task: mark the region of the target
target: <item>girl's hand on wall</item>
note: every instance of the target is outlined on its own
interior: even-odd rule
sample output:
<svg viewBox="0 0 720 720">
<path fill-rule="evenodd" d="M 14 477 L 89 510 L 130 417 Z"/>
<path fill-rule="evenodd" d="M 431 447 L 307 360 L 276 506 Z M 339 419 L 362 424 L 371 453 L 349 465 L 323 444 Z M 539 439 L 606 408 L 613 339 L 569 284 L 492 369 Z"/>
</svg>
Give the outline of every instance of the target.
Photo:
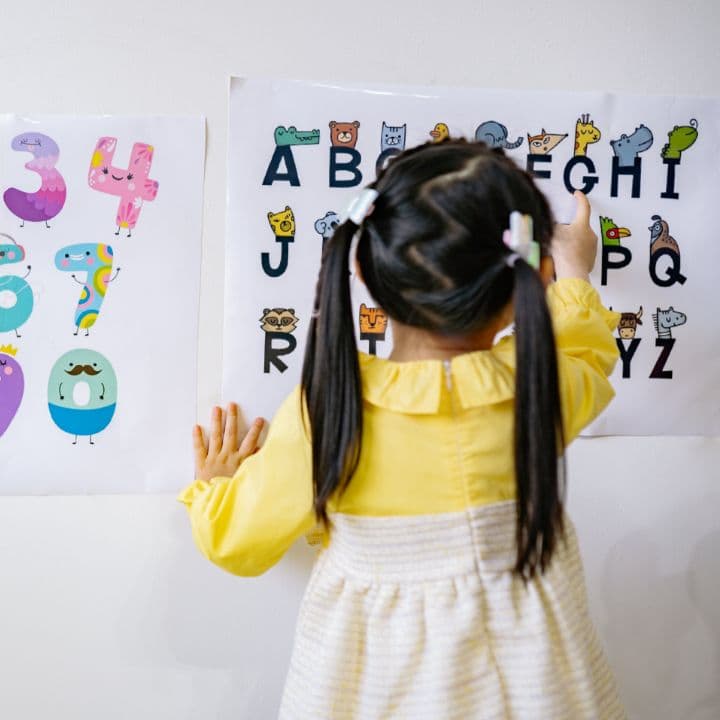
<svg viewBox="0 0 720 720">
<path fill-rule="evenodd" d="M 230 402 L 225 411 L 216 406 L 212 410 L 208 441 L 202 426 L 196 425 L 193 429 L 193 442 L 195 461 L 195 479 L 209 481 L 218 476 L 228 477 L 233 476 L 242 462 L 259 449 L 259 437 L 263 429 L 265 421 L 261 418 L 255 419 L 249 429 L 240 421 L 238 405 Z"/>
<path fill-rule="evenodd" d="M 554 261 L 556 278 L 580 278 L 589 281 L 589 274 L 594 266 L 597 253 L 598 237 L 590 225 L 591 206 L 584 193 L 577 191 L 573 194 L 577 202 L 576 214 L 572 222 L 566 225 L 560 224 L 556 225 L 551 247 L 551 253 Z"/>
</svg>

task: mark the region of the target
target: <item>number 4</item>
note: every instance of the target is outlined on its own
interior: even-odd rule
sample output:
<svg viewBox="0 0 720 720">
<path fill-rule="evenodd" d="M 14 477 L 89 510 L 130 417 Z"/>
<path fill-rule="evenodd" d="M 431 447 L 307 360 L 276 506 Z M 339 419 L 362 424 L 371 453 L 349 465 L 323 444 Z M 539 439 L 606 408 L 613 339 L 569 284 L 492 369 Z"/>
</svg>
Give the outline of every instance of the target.
<svg viewBox="0 0 720 720">
<path fill-rule="evenodd" d="M 159 185 L 157 181 L 149 179 L 154 150 L 153 146 L 143 143 L 134 143 L 127 170 L 111 165 L 117 145 L 117 139 L 112 137 L 101 137 L 97 143 L 91 160 L 87 183 L 92 189 L 119 197 L 120 201 L 116 218 L 117 230 L 115 234 L 119 235 L 121 228 L 126 228 L 130 238 L 132 229 L 136 226 L 144 202 L 154 200 L 157 194 Z"/>
</svg>

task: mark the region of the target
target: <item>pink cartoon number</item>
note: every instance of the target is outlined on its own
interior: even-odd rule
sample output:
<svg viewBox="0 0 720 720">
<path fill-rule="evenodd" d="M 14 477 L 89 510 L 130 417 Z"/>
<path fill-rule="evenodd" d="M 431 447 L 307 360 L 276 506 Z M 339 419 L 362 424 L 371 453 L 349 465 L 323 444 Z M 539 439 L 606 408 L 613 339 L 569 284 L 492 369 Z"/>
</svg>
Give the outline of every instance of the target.
<svg viewBox="0 0 720 720">
<path fill-rule="evenodd" d="M 127 170 L 111 165 L 117 145 L 117 139 L 112 137 L 101 137 L 97 143 L 91 160 L 88 178 L 89 186 L 95 190 L 120 197 L 120 201 L 116 218 L 117 230 L 115 234 L 119 235 L 121 228 L 127 228 L 129 238 L 132 230 L 136 225 L 144 202 L 154 200 L 158 191 L 159 183 L 149 178 L 154 150 L 153 146 L 143 143 L 134 143 Z"/>
</svg>

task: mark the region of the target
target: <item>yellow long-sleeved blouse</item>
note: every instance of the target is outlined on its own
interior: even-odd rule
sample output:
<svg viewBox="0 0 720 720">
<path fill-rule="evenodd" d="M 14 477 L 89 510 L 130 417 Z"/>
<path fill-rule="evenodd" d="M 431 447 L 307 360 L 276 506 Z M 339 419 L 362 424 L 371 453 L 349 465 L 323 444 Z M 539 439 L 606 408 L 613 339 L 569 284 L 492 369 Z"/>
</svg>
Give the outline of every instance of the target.
<svg viewBox="0 0 720 720">
<path fill-rule="evenodd" d="M 513 429 L 515 346 L 510 335 L 490 349 L 457 355 L 447 366 L 436 360 L 397 363 L 360 353 L 364 406 L 364 427 L 359 465 L 345 493 L 329 502 L 328 512 L 369 515 L 406 515 L 448 512 L 515 498 L 512 439 Z M 187 506 L 196 543 L 207 558 L 232 573 L 248 576 L 261 574 L 277 562 L 295 540 L 315 527 L 311 466 L 311 445 L 301 417 L 300 391 L 297 387 L 279 408 L 262 449 L 243 462 L 234 476 L 194 482 L 178 497 Z M 570 441 L 607 406 L 614 394 L 608 378 L 619 356 L 612 333 L 620 316 L 603 308 L 597 291 L 580 279 L 563 279 L 550 286 L 547 294 L 555 331 L 566 442 Z"/>
</svg>

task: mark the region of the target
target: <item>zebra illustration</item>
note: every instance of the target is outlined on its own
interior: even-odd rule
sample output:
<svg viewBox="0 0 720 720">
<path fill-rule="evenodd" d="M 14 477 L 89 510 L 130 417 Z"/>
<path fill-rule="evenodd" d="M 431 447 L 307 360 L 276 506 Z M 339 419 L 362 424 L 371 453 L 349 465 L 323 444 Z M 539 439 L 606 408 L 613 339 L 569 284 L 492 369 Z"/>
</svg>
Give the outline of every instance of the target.
<svg viewBox="0 0 720 720">
<path fill-rule="evenodd" d="M 687 316 L 683 313 L 675 310 L 671 305 L 667 310 L 661 310 L 658 306 L 657 312 L 653 314 L 653 322 L 659 338 L 672 338 L 671 328 L 685 324 L 687 320 Z"/>
</svg>

